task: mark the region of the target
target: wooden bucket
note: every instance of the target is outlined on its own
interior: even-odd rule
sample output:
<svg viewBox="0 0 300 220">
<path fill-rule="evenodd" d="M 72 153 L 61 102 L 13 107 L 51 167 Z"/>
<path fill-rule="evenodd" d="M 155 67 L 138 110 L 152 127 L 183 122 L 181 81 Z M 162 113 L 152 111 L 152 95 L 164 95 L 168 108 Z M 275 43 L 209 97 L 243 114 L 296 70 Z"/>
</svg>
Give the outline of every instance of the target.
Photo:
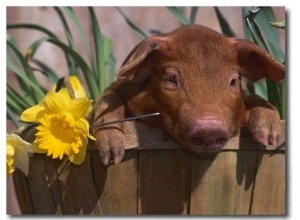
<svg viewBox="0 0 300 220">
<path fill-rule="evenodd" d="M 36 154 L 30 158 L 30 166 L 28 178 L 17 169 L 13 175 L 14 185 L 18 201 L 22 214 L 60 214 L 119 215 L 154 214 L 215 215 L 285 215 L 286 196 L 285 189 L 285 137 L 281 142 L 280 146 L 275 149 L 270 146 L 265 147 L 253 141 L 249 133 L 243 130 L 229 141 L 221 152 L 208 155 L 197 155 L 190 153 L 168 138 L 162 130 L 151 128 L 139 122 L 126 122 L 126 151 L 124 160 L 119 165 L 101 166 L 97 151 L 89 145 L 85 162 L 81 166 L 71 164 L 67 158 L 54 160 L 43 154 Z M 282 135 L 284 136 L 285 125 L 282 121 Z"/>
</svg>

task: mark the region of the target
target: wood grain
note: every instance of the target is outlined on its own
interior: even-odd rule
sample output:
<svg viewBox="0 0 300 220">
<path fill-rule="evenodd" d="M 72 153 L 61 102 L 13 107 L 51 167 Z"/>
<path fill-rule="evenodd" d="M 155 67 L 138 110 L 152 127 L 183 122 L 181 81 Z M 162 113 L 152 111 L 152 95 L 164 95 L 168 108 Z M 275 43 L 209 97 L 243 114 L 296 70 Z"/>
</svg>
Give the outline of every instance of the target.
<svg viewBox="0 0 300 220">
<path fill-rule="evenodd" d="M 285 176 L 285 156 L 284 152 L 280 151 L 281 152 L 259 152 L 259 161 L 257 175 L 255 181 L 255 186 L 253 194 L 253 201 L 251 211 L 251 215 L 264 215 L 268 214 L 277 215 L 285 215 L 286 192 L 285 183 L 286 183 Z"/>
<path fill-rule="evenodd" d="M 238 153 L 234 151 L 226 151 L 224 152 L 209 156 L 194 157 L 193 161 L 192 176 L 191 208 L 191 214 L 198 215 L 247 215 L 249 212 L 249 208 L 251 203 L 251 199 L 254 176 L 255 176 L 255 161 L 256 153 L 253 151 L 242 152 Z"/>
<path fill-rule="evenodd" d="M 30 159 L 30 165 L 29 174 L 27 178 L 20 172 L 13 173 L 14 182 L 20 208 L 23 214 L 40 214 L 63 215 L 67 214 L 112 215 L 135 215 L 139 214 L 168 215 L 284 215 L 286 208 L 285 179 L 285 140 L 281 140 L 281 145 L 275 149 L 270 146 L 264 147 L 254 141 L 249 133 L 242 129 L 239 134 L 232 138 L 220 152 L 195 155 L 181 147 L 165 134 L 163 130 L 150 127 L 138 122 L 127 122 L 126 127 L 126 152 L 123 161 L 117 165 L 110 164 L 107 168 L 100 163 L 98 153 L 91 142 L 89 146 L 85 162 L 81 166 L 71 164 L 67 158 L 53 160 L 44 154 L 35 154 Z M 282 122 L 283 130 L 286 124 Z"/>
<path fill-rule="evenodd" d="M 186 154 L 182 151 L 172 150 L 174 151 L 140 152 L 139 161 L 139 177 L 138 181 L 139 185 L 139 193 L 138 214 L 188 214 L 188 196 L 186 188 L 190 188 L 187 181 L 187 169 L 188 164 Z"/>
<path fill-rule="evenodd" d="M 137 214 L 137 193 L 138 189 L 137 184 L 138 173 L 137 152 L 127 152 L 121 164 L 117 165 L 111 165 L 107 167 L 103 166 L 100 162 L 98 155 L 94 154 L 92 155 L 93 159 L 92 165 L 93 169 L 93 176 L 98 197 L 98 205 L 100 210 L 99 214 L 108 215 L 133 215 Z"/>
</svg>

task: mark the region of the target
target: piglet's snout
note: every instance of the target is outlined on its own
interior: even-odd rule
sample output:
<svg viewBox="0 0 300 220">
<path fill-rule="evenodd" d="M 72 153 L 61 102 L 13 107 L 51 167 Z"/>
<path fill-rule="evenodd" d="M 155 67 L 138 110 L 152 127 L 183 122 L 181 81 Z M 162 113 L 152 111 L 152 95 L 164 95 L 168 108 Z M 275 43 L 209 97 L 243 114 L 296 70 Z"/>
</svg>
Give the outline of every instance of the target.
<svg viewBox="0 0 300 220">
<path fill-rule="evenodd" d="M 227 130 L 223 121 L 220 120 L 215 118 L 204 118 L 206 119 L 201 119 L 197 120 L 188 135 L 189 137 L 192 148 L 196 151 L 215 150 L 220 150 L 230 138 L 230 135 Z"/>
</svg>

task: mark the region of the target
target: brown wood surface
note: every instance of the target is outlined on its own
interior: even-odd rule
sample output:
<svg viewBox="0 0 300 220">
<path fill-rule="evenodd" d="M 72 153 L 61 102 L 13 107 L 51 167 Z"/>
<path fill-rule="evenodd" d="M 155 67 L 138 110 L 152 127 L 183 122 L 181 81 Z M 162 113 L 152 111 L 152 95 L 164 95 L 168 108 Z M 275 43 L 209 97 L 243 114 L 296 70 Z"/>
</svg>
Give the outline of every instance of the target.
<svg viewBox="0 0 300 220">
<path fill-rule="evenodd" d="M 188 209 L 189 185 L 187 169 L 189 162 L 186 153 L 180 150 L 178 151 L 174 150 L 174 151 L 140 152 L 139 161 L 139 193 L 138 214 L 188 214 Z"/>
<path fill-rule="evenodd" d="M 90 156 L 91 155 L 87 154 L 85 162 L 81 165 L 75 165 L 69 162 L 69 161 L 66 157 L 60 165 L 61 166 L 53 166 L 46 170 L 50 181 L 50 186 L 52 191 L 52 195 L 55 200 L 57 211 L 62 214 L 91 214 L 95 212 L 97 213 L 97 209 L 95 209 L 98 199 L 91 173 L 90 160 Z M 48 164 L 52 163 L 49 160 Z"/>
<path fill-rule="evenodd" d="M 107 167 L 103 166 L 100 162 L 99 158 L 97 154 L 92 154 L 93 160 L 92 166 L 93 168 L 93 174 L 95 185 L 97 192 L 99 198 L 98 205 L 100 209 L 100 214 L 107 215 L 133 215 L 137 214 L 137 177 L 138 173 L 137 168 L 138 164 L 137 161 L 137 152 L 127 152 L 121 164 L 117 165 L 111 165 Z"/>
<path fill-rule="evenodd" d="M 50 187 L 49 188 L 46 172 L 45 155 L 34 155 L 34 157 L 30 159 L 28 178 L 27 178 L 29 189 L 30 194 L 34 210 L 34 213 L 45 214 L 54 214 L 56 213 L 56 209 L 54 201 L 52 197 L 52 195 Z"/>
<path fill-rule="evenodd" d="M 32 214 L 34 213 L 34 210 L 31 197 L 30 198 L 30 193 L 28 184 L 27 183 L 27 179 L 24 174 L 23 172 L 18 169 L 16 169 L 13 174 L 14 189 L 15 189 L 17 199 L 18 203 L 18 208 L 19 206 L 20 211 L 23 215 Z M 7 212 L 7 214 L 8 214 L 14 215 L 18 213 L 11 212 Z M 8 193 L 7 191 L 7 197 L 11 196 L 9 191 Z"/>
<path fill-rule="evenodd" d="M 27 179 L 22 172 L 15 172 L 13 176 L 20 209 L 23 214 L 68 214 L 119 215 L 153 214 L 168 215 L 174 214 L 207 215 L 285 215 L 285 143 L 283 139 L 280 148 L 263 147 L 252 140 L 251 135 L 243 130 L 228 142 L 224 150 L 217 153 L 198 155 L 192 154 L 172 141 L 162 130 L 148 127 L 140 123 L 129 122 L 126 126 L 126 145 L 127 149 L 123 161 L 118 165 L 111 164 L 106 167 L 100 164 L 98 153 L 91 143 L 84 163 L 80 166 L 70 163 L 68 158 L 54 160 L 44 154 L 34 154 L 30 159 L 30 169 Z"/>
<path fill-rule="evenodd" d="M 253 196 L 253 201 L 251 211 L 251 215 L 264 215 L 268 214 L 275 215 L 285 215 L 286 190 L 285 187 L 285 155 L 283 151 L 273 152 L 265 152 L 263 151 L 259 153 L 258 170 L 255 182 L 255 186 Z"/>
<path fill-rule="evenodd" d="M 239 152 L 233 151 L 226 151 L 221 153 L 209 156 L 194 157 L 193 161 L 192 178 L 191 207 L 191 214 L 196 215 L 244 215 L 249 213 L 249 209 L 251 202 L 251 196 L 255 171 L 256 151 L 243 151 Z"/>
</svg>

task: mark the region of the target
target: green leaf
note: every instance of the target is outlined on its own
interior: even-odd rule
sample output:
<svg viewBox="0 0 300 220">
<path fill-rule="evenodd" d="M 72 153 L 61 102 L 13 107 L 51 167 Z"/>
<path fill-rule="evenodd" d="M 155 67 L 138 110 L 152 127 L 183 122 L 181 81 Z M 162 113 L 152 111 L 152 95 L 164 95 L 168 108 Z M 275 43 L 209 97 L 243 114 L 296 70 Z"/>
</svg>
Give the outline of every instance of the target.
<svg viewBox="0 0 300 220">
<path fill-rule="evenodd" d="M 33 62 L 40 68 L 42 72 L 48 79 L 52 84 L 56 84 L 59 78 L 56 72 L 48 66 L 48 65 L 41 61 L 34 59 L 32 59 L 32 63 Z"/>
<path fill-rule="evenodd" d="M 30 60 L 39 65 L 39 66 L 44 68 L 41 73 L 47 76 L 52 83 L 56 83 L 56 81 L 58 78 L 56 74 L 40 62 L 34 60 L 33 57 L 41 44 L 44 42 L 44 38 L 42 38 L 32 43 L 28 48 L 26 53 L 26 57 L 29 58 L 30 58 Z M 18 75 L 17 78 L 17 79 L 22 89 L 23 93 L 28 93 L 29 89 L 30 90 L 29 88 Z M 47 72 L 45 72 L 45 67 L 46 69 Z"/>
<path fill-rule="evenodd" d="M 270 7 L 259 8 L 254 10 L 248 7 L 243 7 L 243 13 L 245 20 L 246 25 L 243 27 L 247 27 L 250 31 L 252 37 L 257 44 L 268 52 L 276 59 L 280 62 L 282 54 L 280 49 L 277 30 L 269 26 L 269 20 L 274 20 L 274 15 Z M 273 104 L 278 110 L 280 112 L 281 118 L 285 118 L 285 108 L 283 107 L 285 102 L 286 101 L 281 99 L 285 97 L 285 93 L 284 89 L 280 89 L 280 86 L 273 81 L 264 79 L 263 81 L 256 82 L 254 85 L 255 94 L 256 93 Z M 268 43 L 266 45 L 265 38 Z M 265 37 L 264 40 L 263 33 Z"/>
<path fill-rule="evenodd" d="M 59 7 L 54 7 L 54 9 L 57 13 L 60 20 L 63 26 L 63 29 L 68 41 L 70 47 L 74 49 L 75 49 L 75 45 L 74 42 L 70 29 L 64 16 L 62 12 Z"/>
<path fill-rule="evenodd" d="M 248 10 L 248 13 L 245 13 L 246 17 L 245 18 L 247 27 L 249 28 L 251 35 L 255 43 L 256 43 L 262 48 L 265 50 L 267 50 L 267 45 L 265 43 L 261 33 L 258 27 L 253 21 L 255 14 L 256 16 L 257 11 L 254 12 L 250 10 Z"/>
<path fill-rule="evenodd" d="M 64 7 L 64 9 L 71 19 L 77 30 L 83 43 L 91 65 L 92 69 L 94 68 L 94 59 L 91 51 L 89 45 L 88 41 L 86 37 L 86 35 L 83 30 L 81 24 L 80 26 L 80 22 L 73 11 L 70 7 Z"/>
<path fill-rule="evenodd" d="M 75 44 L 69 27 L 64 16 L 59 7 L 54 7 L 54 9 L 57 13 L 63 26 L 63 29 L 68 41 L 69 46 L 74 50 L 76 50 L 75 48 Z M 69 57 L 66 53 L 65 55 L 66 59 L 68 64 L 69 72 L 71 75 L 75 75 L 76 76 L 80 79 L 80 75 L 75 62 L 72 58 L 73 57 Z"/>
<path fill-rule="evenodd" d="M 46 39 L 50 38 L 48 37 L 45 37 L 41 38 L 35 41 L 27 48 L 26 52 L 26 56 L 30 57 L 31 58 L 33 57 L 40 46 L 45 40 Z"/>
<path fill-rule="evenodd" d="M 14 50 L 9 47 L 7 47 L 7 55 L 8 55 L 13 58 L 13 59 L 18 65 L 22 65 L 22 63 L 18 57 L 18 56 L 15 52 L 15 50 Z M 13 37 L 7 37 L 7 42 L 8 42 L 12 45 L 18 50 L 16 51 L 19 51 L 19 47 L 18 47 L 17 43 Z"/>
<path fill-rule="evenodd" d="M 274 20 L 274 17 L 272 13 L 272 11 L 268 10 L 270 9 L 265 7 L 258 11 L 260 12 L 257 12 L 256 16 L 254 16 L 253 20 L 255 23 L 259 28 L 265 35 L 268 42 L 270 43 L 280 56 L 282 58 L 284 58 L 284 55 L 280 47 L 277 30 L 269 25 L 269 21 L 267 17 L 268 17 L 271 19 L 273 18 Z"/>
<path fill-rule="evenodd" d="M 44 97 L 45 91 L 40 87 L 38 82 L 31 68 L 24 57 L 22 55 L 18 50 L 18 49 L 13 46 L 10 42 L 7 42 L 8 47 L 13 50 L 16 55 L 22 64 L 25 73 L 20 71 L 13 63 L 9 58 L 8 56 L 7 61 L 7 67 L 10 69 L 23 80 L 27 83 L 32 87 L 31 95 L 35 98 L 35 102 L 37 103 Z"/>
<path fill-rule="evenodd" d="M 20 123 L 18 118 L 16 117 L 15 113 L 11 108 L 8 104 L 6 107 L 7 117 L 7 119 L 11 120 L 18 129 L 21 125 L 21 123 Z"/>
<path fill-rule="evenodd" d="M 20 93 L 8 83 L 7 84 L 7 97 L 8 97 L 15 101 L 15 102 L 20 108 L 24 110 L 25 109 L 30 107 L 36 104 L 30 95 L 31 94 L 25 93 Z"/>
<path fill-rule="evenodd" d="M 282 119 L 285 119 L 286 105 L 286 95 L 285 97 L 286 92 L 286 88 L 285 84 L 286 84 L 284 80 L 283 83 L 282 81 L 279 85 L 280 97 L 279 101 L 280 99 L 280 114 Z"/>
<path fill-rule="evenodd" d="M 54 33 L 50 31 L 46 28 L 42 26 L 34 24 L 22 23 L 18 24 L 9 24 L 7 25 L 7 29 L 12 29 L 21 28 L 37 30 L 42 32 L 51 37 L 56 38 L 58 37 L 54 34 Z"/>
<path fill-rule="evenodd" d="M 100 93 L 102 92 L 105 86 L 105 63 L 103 43 L 105 38 L 101 33 L 101 31 L 96 16 L 92 7 L 89 7 L 89 12 L 91 19 L 92 23 L 93 35 L 93 39 L 95 44 L 96 62 L 96 72 L 95 79 L 98 83 L 98 85 Z"/>
<path fill-rule="evenodd" d="M 279 112 L 281 112 L 279 99 L 280 97 L 279 91 L 278 84 L 275 83 L 275 82 L 268 79 L 266 79 L 267 87 L 268 101 L 274 105 Z"/>
<path fill-rule="evenodd" d="M 182 12 L 179 7 L 167 7 L 168 10 L 179 20 L 182 25 L 185 25 L 190 24 L 189 20 L 186 18 Z"/>
<path fill-rule="evenodd" d="M 252 35 L 250 30 L 248 26 L 247 17 L 249 14 L 250 7 L 242 7 L 243 24 L 243 28 L 245 39 L 252 40 Z"/>
<path fill-rule="evenodd" d="M 198 7 L 191 7 L 191 10 L 189 22 L 190 24 L 194 24 L 195 22 L 196 16 L 198 11 Z"/>
<path fill-rule="evenodd" d="M 22 105 L 21 107 L 19 104 L 15 101 L 17 100 L 14 100 L 12 95 L 11 94 L 7 94 L 6 100 L 7 106 L 8 106 L 12 109 L 11 111 L 16 114 L 21 115 L 21 114 L 23 111 Z"/>
<path fill-rule="evenodd" d="M 114 59 L 112 51 L 112 44 L 110 39 L 109 38 L 105 38 L 103 44 L 103 49 L 104 59 L 107 66 L 109 64 L 109 60 L 114 61 Z M 114 80 L 109 80 L 112 78 L 107 75 L 108 74 L 109 74 L 113 77 L 114 77 L 114 73 L 110 72 L 106 73 L 105 74 L 105 82 L 104 87 L 100 88 L 103 89 L 100 91 L 102 91 Z M 110 65 L 109 67 L 111 68 L 112 66 Z M 114 68 L 113 69 L 114 71 Z"/>
<path fill-rule="evenodd" d="M 18 68 L 18 66 L 22 66 L 22 63 L 17 54 L 14 50 L 9 47 L 7 47 L 7 59 L 12 60 L 14 60 L 16 64 L 15 65 L 16 68 Z M 31 88 L 17 75 L 15 75 L 16 79 L 17 80 L 19 85 L 21 89 L 21 93 L 26 94 L 31 93 Z M 9 42 L 15 47 L 18 52 L 19 50 L 19 49 L 16 42 L 15 41 L 12 37 L 8 37 L 10 38 L 7 38 L 8 42 Z"/>
<path fill-rule="evenodd" d="M 92 79 L 94 78 L 88 75 L 93 75 L 93 73 L 92 71 L 82 57 L 77 52 L 67 45 L 56 39 L 50 38 L 48 38 L 47 41 L 48 42 L 53 44 L 59 47 L 60 48 L 74 60 L 78 66 L 82 71 L 85 78 L 87 82 L 89 91 L 90 91 L 92 97 L 90 98 L 95 99 L 98 97 L 100 93 L 96 83 L 95 80 Z"/>
<path fill-rule="evenodd" d="M 236 35 L 227 21 L 224 17 L 222 13 L 221 12 L 218 7 L 214 7 L 218 20 L 222 30 L 223 34 L 230 37 L 236 37 Z"/>
<path fill-rule="evenodd" d="M 118 11 L 126 21 L 127 23 L 133 30 L 138 36 L 139 37 L 142 39 L 146 39 L 147 37 L 147 35 L 135 24 L 129 19 L 121 9 L 120 7 L 116 7 L 116 8 Z"/>
<path fill-rule="evenodd" d="M 115 65 L 115 59 L 112 53 L 109 55 L 108 64 L 108 70 L 109 68 L 108 75 L 108 80 L 109 82 L 113 82 L 114 81 Z M 111 45 L 111 49 L 112 51 L 112 47 Z"/>
<path fill-rule="evenodd" d="M 266 81 L 265 79 L 262 79 L 254 83 L 254 90 L 255 94 L 257 94 L 263 98 L 263 99 L 268 100 L 267 92 L 267 88 Z"/>
</svg>

